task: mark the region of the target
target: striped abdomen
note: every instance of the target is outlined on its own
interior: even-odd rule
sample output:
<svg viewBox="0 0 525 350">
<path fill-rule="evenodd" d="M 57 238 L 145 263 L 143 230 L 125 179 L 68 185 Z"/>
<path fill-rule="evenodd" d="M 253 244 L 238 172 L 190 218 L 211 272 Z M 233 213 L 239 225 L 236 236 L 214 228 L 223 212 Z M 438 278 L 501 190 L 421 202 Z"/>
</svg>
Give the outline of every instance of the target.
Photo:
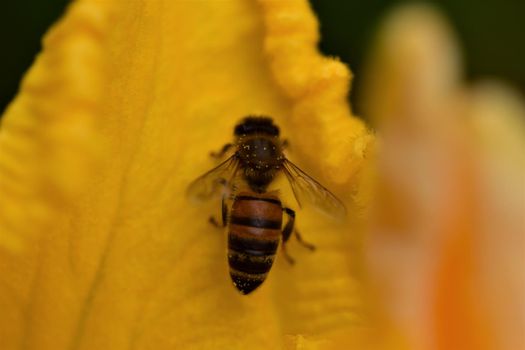
<svg viewBox="0 0 525 350">
<path fill-rule="evenodd" d="M 259 286 L 265 279 L 273 263 L 281 235 L 282 215 L 281 203 L 277 197 L 267 194 L 241 193 L 235 197 L 229 220 L 228 245 L 228 258 L 230 269 L 230 275 L 235 286 L 242 294 L 248 294 Z"/>
</svg>

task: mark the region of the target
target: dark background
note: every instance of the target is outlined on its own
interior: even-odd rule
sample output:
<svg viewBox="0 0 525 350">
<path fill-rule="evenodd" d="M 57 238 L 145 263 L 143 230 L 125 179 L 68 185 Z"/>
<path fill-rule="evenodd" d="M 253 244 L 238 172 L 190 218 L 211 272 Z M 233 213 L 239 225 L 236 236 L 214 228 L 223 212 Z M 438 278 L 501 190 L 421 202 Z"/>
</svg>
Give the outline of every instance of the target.
<svg viewBox="0 0 525 350">
<path fill-rule="evenodd" d="M 463 48 L 467 79 L 494 77 L 502 79 L 525 93 L 525 0 L 442 0 L 433 1 L 448 17 L 457 34 Z M 0 43 L 2 49 L 0 57 L 0 113 L 16 93 L 21 78 L 30 65 L 40 48 L 40 39 L 47 29 L 63 12 L 69 1 L 65 0 L 7 0 L 0 7 Z M 382 0 L 355 1 L 349 0 L 310 0 L 321 22 L 322 37 L 321 50 L 327 54 L 338 56 L 349 64 L 356 77 L 356 89 L 359 89 L 359 74 L 363 58 L 379 21 L 389 9 L 396 5 L 408 1 Z"/>
</svg>

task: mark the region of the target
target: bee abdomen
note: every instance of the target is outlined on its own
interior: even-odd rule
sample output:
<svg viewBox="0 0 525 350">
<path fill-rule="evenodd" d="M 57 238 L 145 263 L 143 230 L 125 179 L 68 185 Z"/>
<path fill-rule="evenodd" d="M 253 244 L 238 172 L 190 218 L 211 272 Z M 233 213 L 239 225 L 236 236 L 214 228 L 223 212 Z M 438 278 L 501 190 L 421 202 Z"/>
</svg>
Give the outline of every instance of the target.
<svg viewBox="0 0 525 350">
<path fill-rule="evenodd" d="M 230 268 L 230 276 L 236 288 L 243 294 L 247 294 L 251 292 L 264 282 L 273 263 L 280 239 L 282 222 L 282 209 L 280 201 L 275 196 L 242 192 L 237 195 L 233 204 L 229 220 L 228 251 L 228 260 Z"/>
<path fill-rule="evenodd" d="M 230 267 L 241 272 L 258 274 L 268 272 L 272 265 L 274 260 L 275 254 L 279 241 L 273 240 L 258 240 L 230 234 L 228 247 L 229 245 L 228 259 Z"/>
<path fill-rule="evenodd" d="M 239 291 L 244 294 L 248 294 L 259 286 L 265 280 L 267 275 L 273 264 L 279 241 L 278 239 L 266 239 L 245 237 L 241 235 L 230 232 L 228 242 L 228 260 L 230 268 L 230 275 L 234 284 Z"/>
</svg>

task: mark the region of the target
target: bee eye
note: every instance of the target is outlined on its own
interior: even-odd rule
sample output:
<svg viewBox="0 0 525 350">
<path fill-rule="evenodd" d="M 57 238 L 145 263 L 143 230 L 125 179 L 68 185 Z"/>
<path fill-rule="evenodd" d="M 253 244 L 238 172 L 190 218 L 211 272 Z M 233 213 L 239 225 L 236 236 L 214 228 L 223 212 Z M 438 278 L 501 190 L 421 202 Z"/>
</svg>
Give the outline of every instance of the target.
<svg viewBox="0 0 525 350">
<path fill-rule="evenodd" d="M 279 129 L 273 122 L 271 118 L 262 116 L 248 116 L 242 120 L 239 124 L 235 126 L 234 131 L 234 136 L 243 136 L 258 133 L 274 136 L 279 136 Z"/>
<path fill-rule="evenodd" d="M 246 134 L 246 132 L 245 128 L 243 124 L 240 124 L 236 126 L 234 130 L 234 135 L 239 136 Z"/>
</svg>

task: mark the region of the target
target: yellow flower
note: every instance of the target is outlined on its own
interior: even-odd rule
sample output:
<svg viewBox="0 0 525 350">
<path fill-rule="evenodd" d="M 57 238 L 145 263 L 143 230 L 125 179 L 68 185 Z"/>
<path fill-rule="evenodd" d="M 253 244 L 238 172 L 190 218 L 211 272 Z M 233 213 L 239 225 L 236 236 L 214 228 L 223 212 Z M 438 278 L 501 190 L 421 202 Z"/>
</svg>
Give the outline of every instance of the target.
<svg viewBox="0 0 525 350">
<path fill-rule="evenodd" d="M 189 205 L 183 193 L 191 180 L 214 164 L 207 155 L 230 139 L 233 125 L 245 114 L 261 113 L 273 116 L 291 143 L 291 157 L 341 196 L 349 207 L 368 201 L 359 191 L 358 180 L 373 139 L 361 121 L 352 116 L 346 102 L 350 73 L 339 61 L 321 56 L 316 49 L 319 28 L 306 1 L 113 1 L 77 0 L 44 39 L 44 48 L 25 78 L 20 92 L 3 117 L 0 136 L 0 339 L 2 349 L 228 349 L 326 348 L 352 344 L 365 323 L 357 278 L 352 271 L 355 236 L 305 210 L 298 213 L 298 225 L 308 239 L 319 247 L 314 255 L 291 243 L 288 250 L 299 262 L 292 268 L 279 258 L 267 282 L 253 295 L 241 296 L 232 286 L 227 272 L 225 238 L 207 223 L 208 216 L 217 211 L 219 202 L 199 207 Z"/>
<path fill-rule="evenodd" d="M 353 116 L 346 101 L 351 75 L 342 63 L 317 53 L 318 26 L 306 0 L 157 1 L 77 0 L 44 40 L 44 49 L 22 83 L 20 92 L 3 117 L 0 132 L 0 340 L 1 349 L 413 349 L 522 349 L 524 281 L 522 267 L 524 192 L 525 108 L 521 100 L 497 84 L 468 87 L 461 81 L 458 49 L 445 22 L 432 7 L 411 6 L 395 11 L 382 28 L 365 77 L 366 115 L 378 125 L 378 143 L 359 119 Z M 343 198 L 351 216 L 343 228 L 306 209 L 298 211 L 297 224 L 305 237 L 319 247 L 313 254 L 291 241 L 288 247 L 298 264 L 291 267 L 279 256 L 264 286 L 248 296 L 239 295 L 229 280 L 224 235 L 206 222 L 210 214 L 219 214 L 219 202 L 193 207 L 183 195 L 190 181 L 215 164 L 207 155 L 230 140 L 233 126 L 243 116 L 254 113 L 272 115 L 291 144 L 289 156 Z M 283 199 L 293 205 L 291 195 L 284 190 Z"/>
<path fill-rule="evenodd" d="M 365 101 L 368 115 L 379 125 L 377 172 L 377 184 L 366 247 L 367 270 L 378 312 L 391 336 L 409 349 L 525 349 L 523 333 L 525 326 L 525 276 L 523 272 L 523 253 L 525 245 L 525 156 L 525 104 L 514 92 L 498 83 L 487 82 L 468 87 L 461 80 L 459 51 L 448 26 L 437 10 L 427 6 L 409 6 L 396 10 L 383 24 L 368 69 Z"/>
</svg>

